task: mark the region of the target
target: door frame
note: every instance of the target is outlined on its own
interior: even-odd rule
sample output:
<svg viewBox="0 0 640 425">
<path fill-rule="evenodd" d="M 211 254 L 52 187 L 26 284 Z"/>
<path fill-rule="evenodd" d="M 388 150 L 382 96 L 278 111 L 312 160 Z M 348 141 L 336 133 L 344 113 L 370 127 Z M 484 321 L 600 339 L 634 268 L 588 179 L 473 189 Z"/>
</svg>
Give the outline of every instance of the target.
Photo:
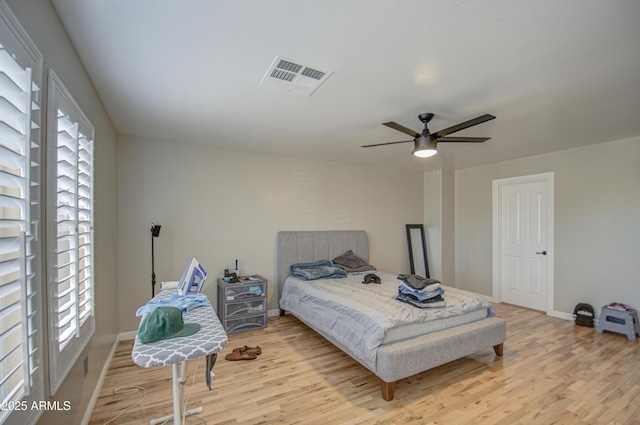
<svg viewBox="0 0 640 425">
<path fill-rule="evenodd" d="M 547 273 L 546 280 L 547 284 L 546 291 L 547 296 L 546 305 L 546 313 L 550 314 L 554 312 L 553 293 L 554 295 L 554 241 L 553 237 L 554 233 L 554 172 L 545 173 L 492 180 L 492 247 L 493 297 L 494 301 L 499 303 L 502 302 L 502 255 L 503 250 L 502 243 L 502 191 L 507 186 L 517 185 L 535 182 L 545 182 L 547 185 L 548 194 L 546 215 L 548 219 L 547 224 Z"/>
</svg>

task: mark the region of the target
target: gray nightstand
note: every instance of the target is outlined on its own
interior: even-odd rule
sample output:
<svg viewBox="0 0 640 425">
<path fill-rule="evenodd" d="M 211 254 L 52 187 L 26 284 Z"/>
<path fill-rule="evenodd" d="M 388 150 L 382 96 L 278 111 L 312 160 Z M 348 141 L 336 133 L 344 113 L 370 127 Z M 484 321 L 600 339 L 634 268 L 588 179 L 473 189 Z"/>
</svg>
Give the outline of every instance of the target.
<svg viewBox="0 0 640 425">
<path fill-rule="evenodd" d="M 227 334 L 231 334 L 249 331 L 267 327 L 267 295 L 268 283 L 266 279 L 259 275 L 251 275 L 249 276 L 241 276 L 239 283 L 227 283 L 221 278 L 217 278 L 217 314 Z"/>
</svg>

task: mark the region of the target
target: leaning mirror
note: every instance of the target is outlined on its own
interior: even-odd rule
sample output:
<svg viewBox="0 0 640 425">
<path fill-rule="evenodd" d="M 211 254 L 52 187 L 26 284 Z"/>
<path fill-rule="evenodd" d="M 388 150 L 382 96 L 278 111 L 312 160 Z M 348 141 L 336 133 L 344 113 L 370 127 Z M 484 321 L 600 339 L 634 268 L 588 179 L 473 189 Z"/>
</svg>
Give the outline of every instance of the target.
<svg viewBox="0 0 640 425">
<path fill-rule="evenodd" d="M 407 224 L 406 226 L 411 273 L 414 274 L 425 277 L 430 277 L 427 259 L 427 254 L 424 227 L 422 224 Z"/>
</svg>

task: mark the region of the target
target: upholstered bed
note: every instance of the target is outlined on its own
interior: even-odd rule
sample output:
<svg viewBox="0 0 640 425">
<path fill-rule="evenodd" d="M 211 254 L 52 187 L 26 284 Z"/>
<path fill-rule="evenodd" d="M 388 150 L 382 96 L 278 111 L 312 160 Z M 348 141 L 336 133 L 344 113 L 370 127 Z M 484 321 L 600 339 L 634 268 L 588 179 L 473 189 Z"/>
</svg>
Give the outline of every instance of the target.
<svg viewBox="0 0 640 425">
<path fill-rule="evenodd" d="M 471 305 L 471 311 L 452 316 L 447 315 L 443 309 L 431 309 L 437 317 L 429 323 L 414 323 L 403 327 L 386 318 L 381 304 L 374 304 L 374 299 L 387 297 L 389 306 L 406 312 L 405 316 L 419 316 L 425 314 L 419 308 L 407 305 L 402 306 L 389 295 L 390 288 L 398 284 L 393 275 L 379 271 L 374 272 L 382 278 L 382 284 L 362 285 L 362 274 L 350 275 L 346 278 L 323 281 L 303 282 L 290 275 L 290 265 L 315 262 L 319 260 L 331 260 L 350 250 L 364 260 L 369 261 L 369 243 L 365 231 L 284 231 L 278 233 L 277 248 L 277 283 L 280 300 L 280 315 L 289 312 L 374 373 L 380 379 L 383 400 L 392 401 L 397 381 L 492 346 L 497 356 L 501 356 L 506 333 L 505 321 L 494 316 L 491 305 L 484 300 L 475 298 L 469 293 L 451 288 L 446 289 L 447 308 L 457 300 L 466 305 Z M 330 293 L 331 300 L 318 300 L 321 293 Z M 345 303 L 337 307 L 337 313 L 329 311 L 330 306 L 341 302 Z M 358 297 L 372 300 L 370 305 L 357 301 Z M 368 291 L 363 293 L 351 294 L 357 291 Z M 345 331 L 354 333 L 345 336 Z M 330 316 L 332 321 L 325 320 Z"/>
</svg>

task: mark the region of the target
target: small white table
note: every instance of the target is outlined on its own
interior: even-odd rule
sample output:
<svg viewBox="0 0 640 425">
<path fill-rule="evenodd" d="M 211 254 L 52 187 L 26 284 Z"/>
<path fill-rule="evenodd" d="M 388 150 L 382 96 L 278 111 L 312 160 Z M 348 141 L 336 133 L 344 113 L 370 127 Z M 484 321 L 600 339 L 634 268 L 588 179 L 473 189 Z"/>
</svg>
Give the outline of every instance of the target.
<svg viewBox="0 0 640 425">
<path fill-rule="evenodd" d="M 147 368 L 161 366 L 172 365 L 173 383 L 173 415 L 167 416 L 149 421 L 151 425 L 160 424 L 173 417 L 174 424 L 178 425 L 182 422 L 180 418 L 183 413 L 193 414 L 202 412 L 202 407 L 186 411 L 183 402 L 184 387 L 186 379 L 186 372 L 187 360 L 217 353 L 223 349 L 227 342 L 227 335 L 211 305 L 208 302 L 206 306 L 199 307 L 187 312 L 183 312 L 183 319 L 185 323 L 200 323 L 200 331 L 190 336 L 163 340 L 144 344 L 140 343 L 137 336 L 135 340 L 132 352 L 132 359 L 137 365 Z M 162 291 L 152 299 L 156 300 L 168 299 L 178 290 L 172 289 Z"/>
</svg>

